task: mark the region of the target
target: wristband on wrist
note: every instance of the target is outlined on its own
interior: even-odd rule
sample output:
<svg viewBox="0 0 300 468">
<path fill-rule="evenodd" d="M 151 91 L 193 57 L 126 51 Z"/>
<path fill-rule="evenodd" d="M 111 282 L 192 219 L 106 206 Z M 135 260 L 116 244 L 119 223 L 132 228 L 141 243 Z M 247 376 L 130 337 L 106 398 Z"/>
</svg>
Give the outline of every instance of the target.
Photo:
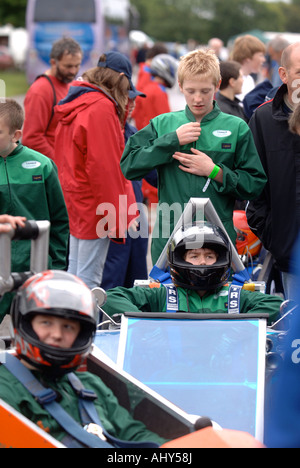
<svg viewBox="0 0 300 468">
<path fill-rule="evenodd" d="M 212 171 L 208 176 L 208 178 L 212 179 L 216 179 L 215 178 L 219 172 L 221 168 L 219 166 L 215 165 Z"/>
</svg>

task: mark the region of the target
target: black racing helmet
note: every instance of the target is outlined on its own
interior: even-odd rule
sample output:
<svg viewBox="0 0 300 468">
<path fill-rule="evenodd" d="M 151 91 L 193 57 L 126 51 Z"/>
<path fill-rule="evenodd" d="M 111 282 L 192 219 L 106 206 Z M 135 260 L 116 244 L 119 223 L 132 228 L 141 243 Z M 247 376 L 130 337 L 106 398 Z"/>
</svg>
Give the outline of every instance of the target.
<svg viewBox="0 0 300 468">
<path fill-rule="evenodd" d="M 11 308 L 11 314 L 14 331 L 14 344 L 16 348 L 17 355 L 36 368 L 46 373 L 57 376 L 73 371 L 83 364 L 90 351 L 94 338 L 98 322 L 98 311 L 94 295 L 86 285 L 78 278 L 64 271 L 49 270 L 33 276 L 24 283 L 15 296 Z M 72 347 L 67 349 L 52 346 L 42 343 L 33 329 L 31 324 L 33 317 L 38 314 L 50 315 L 78 321 L 80 325 L 80 332 Z"/>
<path fill-rule="evenodd" d="M 191 225 L 184 226 L 175 232 L 170 242 L 168 250 L 168 259 L 171 277 L 175 285 L 183 288 L 203 291 L 208 290 L 214 290 L 220 288 L 228 281 L 230 275 L 231 257 L 231 249 L 229 241 L 222 229 L 207 222 L 196 222 Z M 184 260 L 184 255 L 187 249 L 209 248 L 215 251 L 218 257 L 216 262 L 212 265 L 194 265 Z"/>
</svg>

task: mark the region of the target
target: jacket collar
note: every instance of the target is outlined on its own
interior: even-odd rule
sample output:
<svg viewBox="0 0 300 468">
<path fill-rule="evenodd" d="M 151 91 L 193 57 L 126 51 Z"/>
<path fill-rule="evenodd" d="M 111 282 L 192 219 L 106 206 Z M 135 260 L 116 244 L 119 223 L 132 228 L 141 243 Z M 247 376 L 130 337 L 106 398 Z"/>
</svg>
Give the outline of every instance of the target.
<svg viewBox="0 0 300 468">
<path fill-rule="evenodd" d="M 118 105 L 116 101 L 103 89 L 99 86 L 83 81 L 77 80 L 69 89 L 69 91 L 65 98 L 61 100 L 58 104 L 59 106 L 73 101 L 82 95 L 85 94 L 92 92 L 99 92 L 105 94 L 115 105 L 118 109 Z"/>
<path fill-rule="evenodd" d="M 221 111 L 216 101 L 213 101 L 213 110 L 209 113 L 202 119 L 201 123 L 203 123 L 207 121 L 210 121 L 216 118 L 221 112 Z M 185 113 L 187 117 L 190 121 L 195 121 L 195 118 L 193 114 L 187 105 L 186 104 Z"/>
<path fill-rule="evenodd" d="M 274 97 L 272 104 L 272 114 L 274 119 L 277 120 L 288 120 L 291 113 L 291 111 L 287 106 L 284 101 L 284 97 L 288 92 L 287 85 L 283 84 L 277 91 Z"/>
<path fill-rule="evenodd" d="M 20 153 L 23 148 L 23 145 L 20 143 L 18 143 L 17 147 L 10 153 L 4 158 L 3 159 L 11 158 L 11 157 L 15 156 Z"/>
</svg>

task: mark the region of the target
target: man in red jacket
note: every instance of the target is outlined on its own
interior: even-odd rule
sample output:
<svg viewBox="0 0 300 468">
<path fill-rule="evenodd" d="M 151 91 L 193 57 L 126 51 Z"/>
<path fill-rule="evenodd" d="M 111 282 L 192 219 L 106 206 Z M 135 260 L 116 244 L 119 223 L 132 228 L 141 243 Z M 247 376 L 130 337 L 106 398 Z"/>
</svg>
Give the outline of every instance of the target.
<svg viewBox="0 0 300 468">
<path fill-rule="evenodd" d="M 27 146 L 49 157 L 54 161 L 54 146 L 55 132 L 57 124 L 57 119 L 54 113 L 54 107 L 59 101 L 65 97 L 68 92 L 71 83 L 75 78 L 79 70 L 82 59 L 82 52 L 79 44 L 71 38 L 64 38 L 54 42 L 50 56 L 50 68 L 45 74 L 38 77 L 27 92 L 24 103 L 25 111 L 25 119 L 23 133 L 22 143 Z"/>
</svg>

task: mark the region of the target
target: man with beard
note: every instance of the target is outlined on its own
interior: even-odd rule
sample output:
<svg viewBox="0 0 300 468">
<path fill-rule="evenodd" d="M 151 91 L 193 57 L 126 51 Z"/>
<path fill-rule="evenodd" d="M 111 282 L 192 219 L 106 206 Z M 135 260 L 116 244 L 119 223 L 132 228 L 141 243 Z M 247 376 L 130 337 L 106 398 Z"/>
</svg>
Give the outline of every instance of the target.
<svg viewBox="0 0 300 468">
<path fill-rule="evenodd" d="M 50 55 L 50 69 L 45 72 L 45 74 L 39 76 L 31 86 L 26 95 L 24 103 L 25 111 L 25 118 L 22 143 L 27 146 L 49 157 L 54 160 L 54 144 L 57 121 L 54 111 L 54 106 L 67 95 L 71 83 L 75 78 L 79 70 L 82 59 L 82 51 L 79 44 L 71 38 L 62 38 L 53 44 Z"/>
</svg>

